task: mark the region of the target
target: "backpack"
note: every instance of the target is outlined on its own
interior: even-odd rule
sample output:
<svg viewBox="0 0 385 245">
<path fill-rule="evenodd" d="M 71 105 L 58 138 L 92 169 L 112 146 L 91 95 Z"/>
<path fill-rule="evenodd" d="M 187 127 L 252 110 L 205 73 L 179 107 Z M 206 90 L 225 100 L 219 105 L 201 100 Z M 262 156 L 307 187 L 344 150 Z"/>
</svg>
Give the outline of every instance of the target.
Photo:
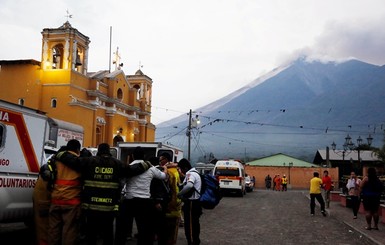
<svg viewBox="0 0 385 245">
<path fill-rule="evenodd" d="M 200 195 L 200 203 L 203 209 L 214 209 L 219 203 L 222 197 L 220 190 L 220 188 L 219 181 L 212 175 L 207 173 L 205 174 L 200 174 L 197 172 L 201 178 L 201 191 L 199 192 L 196 190 Z"/>
<path fill-rule="evenodd" d="M 172 197 L 172 191 L 170 187 L 169 181 L 168 181 L 157 179 L 153 178 L 155 179 L 152 179 L 150 187 L 150 191 L 152 198 L 156 199 L 163 198 L 161 199 L 165 202 L 163 203 L 168 203 L 171 201 Z M 148 164 L 152 164 L 148 161 L 144 161 L 147 162 Z M 157 165 L 156 167 L 160 170 L 161 170 Z"/>
</svg>

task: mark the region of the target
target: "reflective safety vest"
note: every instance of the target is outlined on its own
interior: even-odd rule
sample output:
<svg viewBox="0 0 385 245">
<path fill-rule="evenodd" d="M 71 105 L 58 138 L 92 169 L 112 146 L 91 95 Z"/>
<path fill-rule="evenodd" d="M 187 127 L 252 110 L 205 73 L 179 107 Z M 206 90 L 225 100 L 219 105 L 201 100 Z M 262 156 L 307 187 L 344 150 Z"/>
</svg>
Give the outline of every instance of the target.
<svg viewBox="0 0 385 245">
<path fill-rule="evenodd" d="M 94 164 L 90 165 L 87 169 L 87 171 L 83 172 L 84 183 L 83 186 L 83 197 L 82 208 L 97 211 L 104 211 L 108 212 L 113 211 L 118 211 L 118 203 L 120 199 L 120 186 L 119 171 L 121 167 L 117 165 L 122 164 L 117 160 L 111 157 L 106 157 L 103 156 L 99 157 L 93 157 Z"/>
<path fill-rule="evenodd" d="M 282 177 L 282 184 L 287 184 L 287 178 L 286 177 Z"/>
</svg>

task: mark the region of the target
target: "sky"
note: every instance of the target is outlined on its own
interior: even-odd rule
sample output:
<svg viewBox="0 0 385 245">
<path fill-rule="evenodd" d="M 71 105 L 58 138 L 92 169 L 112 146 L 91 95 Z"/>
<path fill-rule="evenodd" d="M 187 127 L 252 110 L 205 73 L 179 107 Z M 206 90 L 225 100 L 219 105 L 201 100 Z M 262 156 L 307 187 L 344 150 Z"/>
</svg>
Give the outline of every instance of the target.
<svg viewBox="0 0 385 245">
<path fill-rule="evenodd" d="M 139 68 L 153 80 L 152 122 L 156 125 L 211 103 L 250 83 L 260 76 L 301 56 L 305 56 L 311 59 L 344 61 L 353 58 L 377 65 L 385 65 L 385 0 L 196 0 L 192 1 L 180 0 L 52 0 L 0 0 L 0 29 L 2 33 L 0 40 L 0 60 L 29 59 L 41 60 L 41 31 L 45 28 L 57 28 L 68 20 L 74 28 L 90 38 L 88 71 L 108 70 L 110 50 L 110 29 L 112 29 L 111 53 L 119 49 L 125 75 L 133 75 Z M 68 13 L 73 17 L 68 18 Z"/>
</svg>

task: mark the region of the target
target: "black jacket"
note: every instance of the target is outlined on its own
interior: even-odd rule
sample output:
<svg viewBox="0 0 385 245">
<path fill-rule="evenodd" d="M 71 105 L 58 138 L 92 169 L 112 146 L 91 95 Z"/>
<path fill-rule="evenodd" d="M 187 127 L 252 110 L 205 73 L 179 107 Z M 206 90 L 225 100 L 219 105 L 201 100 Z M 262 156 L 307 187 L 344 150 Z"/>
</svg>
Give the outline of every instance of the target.
<svg viewBox="0 0 385 245">
<path fill-rule="evenodd" d="M 105 155 L 88 157 L 77 157 L 66 152 L 59 156 L 59 158 L 62 163 L 79 172 L 82 174 L 83 185 L 82 198 L 82 208 L 98 211 L 117 211 L 119 203 L 121 190 L 120 185 L 120 179 L 140 174 L 146 171 L 149 167 L 145 162 L 142 164 L 126 165 L 117 159 L 109 155 Z"/>
</svg>

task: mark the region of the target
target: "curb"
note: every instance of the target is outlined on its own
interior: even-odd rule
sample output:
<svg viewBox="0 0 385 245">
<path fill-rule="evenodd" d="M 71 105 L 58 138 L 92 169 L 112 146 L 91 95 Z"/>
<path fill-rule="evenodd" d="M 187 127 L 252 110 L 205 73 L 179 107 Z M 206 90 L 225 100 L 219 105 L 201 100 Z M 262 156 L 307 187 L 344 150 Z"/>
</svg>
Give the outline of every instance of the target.
<svg viewBox="0 0 385 245">
<path fill-rule="evenodd" d="M 345 221 L 342 221 L 342 222 L 353 230 L 360 234 L 362 236 L 374 243 L 379 245 L 383 245 L 383 243 L 378 241 L 372 237 L 370 236 L 369 236 L 360 230 L 359 230 Z"/>
</svg>

